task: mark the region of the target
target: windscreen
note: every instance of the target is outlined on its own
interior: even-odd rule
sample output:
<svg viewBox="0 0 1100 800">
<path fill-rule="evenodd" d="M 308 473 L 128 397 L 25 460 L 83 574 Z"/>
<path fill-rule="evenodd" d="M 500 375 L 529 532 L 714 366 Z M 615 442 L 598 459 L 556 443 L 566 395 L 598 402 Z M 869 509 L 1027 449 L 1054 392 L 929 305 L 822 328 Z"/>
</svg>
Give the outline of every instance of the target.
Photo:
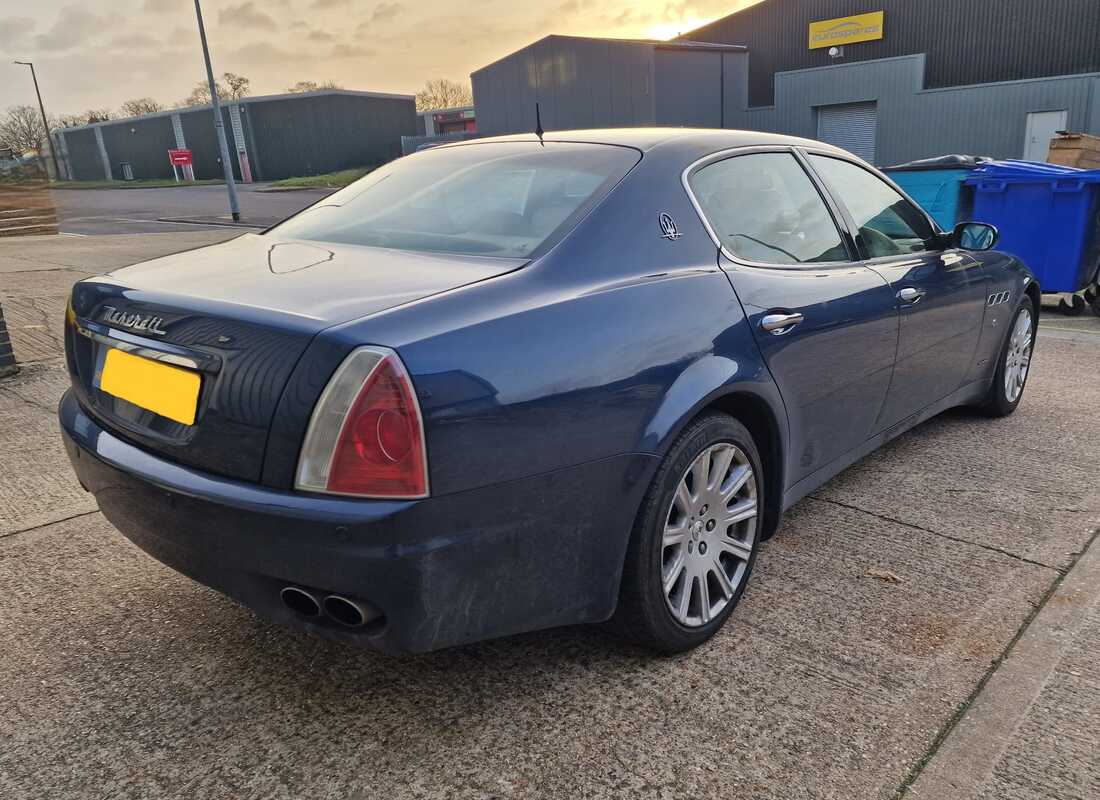
<svg viewBox="0 0 1100 800">
<path fill-rule="evenodd" d="M 526 257 L 580 217 L 635 165 L 640 157 L 636 150 L 617 146 L 579 143 L 496 142 L 432 149 L 393 161 L 274 228 L 272 232 L 287 238 L 374 246 L 407 250 L 505 257 Z"/>
</svg>

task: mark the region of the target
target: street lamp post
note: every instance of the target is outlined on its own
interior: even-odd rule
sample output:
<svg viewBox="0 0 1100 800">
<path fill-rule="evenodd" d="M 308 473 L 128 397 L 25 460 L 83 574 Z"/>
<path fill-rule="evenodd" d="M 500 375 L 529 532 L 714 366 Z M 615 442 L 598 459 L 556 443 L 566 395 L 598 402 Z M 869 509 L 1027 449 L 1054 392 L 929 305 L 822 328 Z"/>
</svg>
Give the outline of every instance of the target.
<svg viewBox="0 0 1100 800">
<path fill-rule="evenodd" d="M 214 116 L 214 123 L 220 151 L 224 176 L 229 198 L 230 211 L 234 221 L 240 221 L 240 211 L 224 128 L 223 120 L 206 37 L 202 14 L 199 0 L 195 0 L 195 7 L 199 31 L 203 52 Z"/>
<path fill-rule="evenodd" d="M 20 61 L 17 60 L 12 63 L 28 66 L 30 68 L 44 128 L 44 132 L 54 166 L 56 179 L 60 181 L 62 177 L 57 157 L 50 132 L 49 125 L 40 92 L 33 63 Z"/>
</svg>

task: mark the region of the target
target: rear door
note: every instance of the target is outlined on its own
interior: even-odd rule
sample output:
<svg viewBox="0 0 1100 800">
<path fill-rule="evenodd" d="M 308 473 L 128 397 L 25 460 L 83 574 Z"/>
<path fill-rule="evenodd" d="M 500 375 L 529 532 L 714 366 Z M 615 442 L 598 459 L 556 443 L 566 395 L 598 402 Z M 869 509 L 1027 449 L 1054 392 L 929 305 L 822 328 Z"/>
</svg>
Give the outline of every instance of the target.
<svg viewBox="0 0 1100 800">
<path fill-rule="evenodd" d="M 787 473 L 789 486 L 859 445 L 870 436 L 887 392 L 895 354 L 898 322 L 892 291 L 881 275 L 860 263 L 850 237 L 838 227 L 835 209 L 812 181 L 799 157 L 788 148 L 763 148 L 718 154 L 692 167 L 687 182 L 721 251 L 719 258 L 743 306 L 759 347 L 785 401 L 792 440 Z"/>
<path fill-rule="evenodd" d="M 845 211 L 866 263 L 891 284 L 900 318 L 898 348 L 893 380 L 876 430 L 884 430 L 942 399 L 962 385 L 974 359 L 986 302 L 986 280 L 980 262 L 961 250 L 944 249 L 929 217 L 879 176 L 860 164 L 830 155 L 810 153 L 807 159 Z"/>
</svg>

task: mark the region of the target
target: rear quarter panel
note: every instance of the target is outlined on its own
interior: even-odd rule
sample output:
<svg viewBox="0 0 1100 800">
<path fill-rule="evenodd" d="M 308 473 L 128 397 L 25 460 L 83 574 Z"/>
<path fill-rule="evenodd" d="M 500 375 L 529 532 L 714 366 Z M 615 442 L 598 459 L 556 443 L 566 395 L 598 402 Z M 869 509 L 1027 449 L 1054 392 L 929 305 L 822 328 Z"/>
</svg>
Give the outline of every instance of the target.
<svg viewBox="0 0 1100 800">
<path fill-rule="evenodd" d="M 752 341 L 745 341 L 748 358 L 735 355 L 741 311 L 725 277 L 721 273 L 690 271 L 543 305 L 400 348 L 417 385 L 428 434 L 433 491 L 450 492 L 501 482 L 629 452 L 659 452 L 667 434 L 677 426 L 680 409 L 688 410 L 727 381 L 755 379 L 759 367 L 751 361 Z"/>
<path fill-rule="evenodd" d="M 298 421 L 274 433 L 265 476 L 274 485 L 290 482 L 307 411 L 342 355 L 361 343 L 396 347 L 414 379 L 425 420 L 432 496 L 520 479 L 626 453 L 662 454 L 674 434 L 708 401 L 737 386 L 778 403 L 774 385 L 760 359 L 738 299 L 717 264 L 716 251 L 680 184 L 680 172 L 691 154 L 658 158 L 649 156 L 551 252 L 522 270 L 330 330 L 319 337 L 283 400 L 281 419 Z M 658 216 L 670 213 L 682 235 L 673 241 L 662 237 Z"/>
</svg>

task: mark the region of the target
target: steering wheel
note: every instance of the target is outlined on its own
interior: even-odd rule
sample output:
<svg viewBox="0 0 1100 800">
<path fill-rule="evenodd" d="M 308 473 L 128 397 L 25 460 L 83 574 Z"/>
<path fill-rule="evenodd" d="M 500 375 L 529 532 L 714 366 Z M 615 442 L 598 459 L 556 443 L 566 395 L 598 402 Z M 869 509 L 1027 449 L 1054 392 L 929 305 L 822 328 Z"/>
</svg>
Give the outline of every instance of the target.
<svg viewBox="0 0 1100 800">
<path fill-rule="evenodd" d="M 865 226 L 859 229 L 868 250 L 868 254 L 871 258 L 901 254 L 904 251 L 889 237 L 876 229 Z"/>
</svg>

